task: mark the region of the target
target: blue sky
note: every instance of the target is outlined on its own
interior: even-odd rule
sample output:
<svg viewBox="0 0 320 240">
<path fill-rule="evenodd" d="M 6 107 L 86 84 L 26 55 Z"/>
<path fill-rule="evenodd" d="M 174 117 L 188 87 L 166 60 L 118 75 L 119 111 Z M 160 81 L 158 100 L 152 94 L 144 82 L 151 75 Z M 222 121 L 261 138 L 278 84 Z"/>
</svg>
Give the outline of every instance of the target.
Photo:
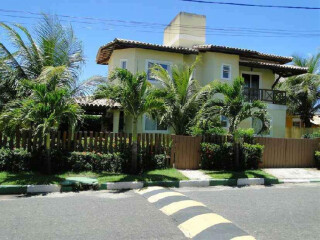
<svg viewBox="0 0 320 240">
<path fill-rule="evenodd" d="M 162 44 L 164 27 L 155 25 L 151 28 L 139 27 L 125 27 L 126 23 L 122 23 L 117 20 L 167 24 L 181 11 L 207 15 L 207 26 L 211 28 L 221 28 L 228 29 L 232 28 L 269 29 L 273 30 L 278 29 L 294 33 L 300 37 L 287 37 L 284 31 L 281 31 L 282 37 L 265 37 L 269 34 L 255 33 L 251 36 L 236 36 L 214 31 L 207 34 L 207 43 L 252 49 L 273 54 L 285 55 L 300 54 L 310 54 L 320 50 L 320 10 L 303 10 L 247 7 L 192 3 L 175 0 L 97 0 L 52 0 L 48 1 L 38 0 L 1 0 L 0 9 L 17 10 L 83 17 L 91 17 L 115 21 L 96 22 L 92 24 L 87 24 L 76 22 L 71 23 L 77 35 L 83 42 L 86 60 L 81 79 L 86 79 L 94 75 L 107 75 L 107 67 L 95 64 L 95 58 L 98 48 L 117 37 L 154 43 Z M 300 0 L 221 0 L 219 1 L 278 5 L 307 6 L 320 7 L 320 0 L 310 0 L 306 1 Z M 25 27 L 30 27 L 38 21 L 33 18 L 21 18 L 21 16 L 35 17 L 34 15 L 0 12 L 0 21 L 25 23 Z M 301 33 L 311 33 L 317 30 L 318 36 L 301 37 Z M 3 31 L 0 31 L 0 41 L 5 43 Z M 70 18 L 61 18 L 67 23 Z M 82 18 L 75 21 L 87 21 Z"/>
</svg>

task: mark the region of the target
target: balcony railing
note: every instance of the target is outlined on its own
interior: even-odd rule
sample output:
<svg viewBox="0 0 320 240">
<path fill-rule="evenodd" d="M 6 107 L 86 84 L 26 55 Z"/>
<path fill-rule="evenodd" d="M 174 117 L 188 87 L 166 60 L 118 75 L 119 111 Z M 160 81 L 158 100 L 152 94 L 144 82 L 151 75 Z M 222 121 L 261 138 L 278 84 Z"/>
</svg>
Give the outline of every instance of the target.
<svg viewBox="0 0 320 240">
<path fill-rule="evenodd" d="M 286 105 L 286 92 L 284 91 L 275 90 L 267 89 L 245 88 L 244 88 L 244 93 L 246 101 L 252 102 L 253 101 L 258 100 L 273 103 L 273 104 Z"/>
</svg>

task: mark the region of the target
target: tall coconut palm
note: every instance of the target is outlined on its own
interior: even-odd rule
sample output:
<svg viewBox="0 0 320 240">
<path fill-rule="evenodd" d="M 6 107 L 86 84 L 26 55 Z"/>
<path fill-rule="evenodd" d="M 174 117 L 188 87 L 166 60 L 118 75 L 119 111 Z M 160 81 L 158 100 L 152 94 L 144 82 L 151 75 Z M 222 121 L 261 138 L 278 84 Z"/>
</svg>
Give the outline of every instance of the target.
<svg viewBox="0 0 320 240">
<path fill-rule="evenodd" d="M 199 59 L 197 59 L 193 64 L 189 65 L 185 64 L 180 66 L 174 65 L 171 69 L 171 75 L 169 72 L 159 65 L 155 65 L 152 70 L 153 77 L 158 81 L 160 85 L 159 89 L 155 92 L 155 96 L 163 100 L 164 104 L 163 110 L 158 112 L 158 116 L 162 124 L 172 127 L 177 135 L 187 135 L 190 127 L 191 127 L 198 112 L 210 95 L 212 90 L 212 83 L 201 88 L 198 81 L 194 77 L 194 71 Z"/>
<path fill-rule="evenodd" d="M 5 30 L 9 39 L 9 45 L 5 46 L 3 42 L 0 42 L 0 70 L 1 82 L 7 86 L 7 91 L 1 91 L 1 102 L 5 103 L 15 98 L 19 95 L 27 96 L 30 92 L 21 85 L 21 81 L 25 79 L 33 80 L 39 77 L 45 67 L 51 66 L 55 67 L 60 66 L 65 66 L 70 76 L 67 83 L 71 86 L 75 86 L 77 78 L 80 72 L 81 66 L 84 62 L 82 44 L 75 36 L 72 27 L 64 27 L 57 18 L 44 15 L 35 28 L 33 33 L 21 25 L 15 24 L 11 26 L 4 23 L 0 22 L 0 26 Z M 7 100 L 8 93 L 16 93 Z M 13 48 L 13 51 L 8 50 Z"/>
<path fill-rule="evenodd" d="M 153 114 L 154 111 L 162 107 L 162 101 L 154 97 L 152 93 L 153 89 L 152 85 L 148 82 L 147 78 L 146 73 L 141 73 L 133 74 L 127 70 L 118 68 L 111 73 L 109 80 L 111 81 L 103 85 L 100 85 L 95 93 L 95 98 L 108 98 L 120 103 L 126 115 L 130 116 L 132 118 L 133 128 L 132 134 L 133 138 L 132 143 L 132 172 L 135 173 L 137 172 L 137 123 L 139 117 L 146 113 Z"/>
<path fill-rule="evenodd" d="M 231 85 L 227 83 L 223 83 L 216 81 L 214 83 L 214 91 L 213 98 L 209 99 L 203 107 L 200 113 L 205 117 L 209 119 L 215 119 L 216 116 L 224 116 L 228 119 L 229 123 L 229 133 L 234 134 L 238 128 L 240 123 L 244 120 L 250 118 L 258 118 L 261 122 L 261 128 L 258 133 L 259 134 L 268 130 L 270 125 L 270 121 L 267 114 L 266 105 L 260 101 L 256 101 L 250 102 L 246 101 L 245 97 L 243 93 L 244 87 L 244 79 L 239 77 L 235 79 Z"/>
<path fill-rule="evenodd" d="M 307 128 L 312 126 L 311 121 L 314 116 L 316 111 L 320 109 L 320 102 L 319 104 L 320 92 L 319 88 L 320 86 L 320 53 L 316 54 L 316 55 L 308 57 L 301 57 L 297 55 L 293 55 L 293 63 L 298 66 L 308 68 L 308 73 L 296 76 L 290 77 L 283 82 L 279 84 L 278 88 L 287 92 L 287 100 L 288 110 L 291 114 L 295 115 L 299 115 L 302 121 Z"/>
<path fill-rule="evenodd" d="M 50 134 L 52 130 L 57 130 L 63 121 L 67 121 L 70 126 L 74 126 L 81 117 L 82 111 L 80 107 L 76 104 L 71 96 L 69 88 L 63 85 L 60 85 L 60 82 L 69 78 L 69 73 L 64 66 L 57 67 L 49 67 L 45 69 L 35 81 L 25 80 L 21 83 L 31 94 L 21 100 L 12 101 L 6 105 L 0 116 L 0 129 L 4 131 L 9 135 L 17 128 L 22 129 L 24 128 L 33 130 L 34 134 L 40 133 L 44 137 L 47 155 L 47 171 L 51 173 L 50 150 Z"/>
</svg>

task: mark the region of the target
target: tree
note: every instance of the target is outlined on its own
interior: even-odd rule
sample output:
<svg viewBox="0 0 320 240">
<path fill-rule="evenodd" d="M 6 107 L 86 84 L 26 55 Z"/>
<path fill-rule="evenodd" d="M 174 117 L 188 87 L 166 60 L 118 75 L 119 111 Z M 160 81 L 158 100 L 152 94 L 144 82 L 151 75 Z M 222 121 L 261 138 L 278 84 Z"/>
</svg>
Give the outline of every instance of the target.
<svg viewBox="0 0 320 240">
<path fill-rule="evenodd" d="M 138 117 L 146 113 L 153 115 L 155 110 L 159 109 L 162 105 L 162 101 L 154 97 L 152 93 L 153 89 L 152 85 L 147 81 L 146 73 L 141 73 L 133 74 L 127 70 L 123 69 L 117 68 L 111 74 L 109 78 L 110 82 L 99 86 L 95 94 L 95 98 L 108 98 L 120 103 L 122 108 L 127 116 L 132 117 L 133 126 L 132 137 L 133 135 L 132 146 L 132 172 L 135 173 L 137 172 L 137 127 Z"/>
<path fill-rule="evenodd" d="M 0 129 L 5 131 L 9 135 L 13 133 L 17 128 L 21 129 L 25 128 L 30 129 L 36 134 L 41 133 L 45 140 L 46 151 L 47 155 L 47 172 L 51 173 L 50 148 L 50 135 L 52 131 L 57 130 L 63 121 L 67 121 L 72 128 L 76 125 L 77 121 L 81 119 L 82 111 L 80 107 L 76 104 L 71 96 L 70 88 L 60 83 L 66 81 L 70 77 L 68 72 L 64 66 L 57 67 L 47 67 L 35 81 L 25 80 L 21 83 L 25 89 L 30 92 L 30 95 L 20 100 L 12 101 L 5 106 L 4 110 L 0 116 Z"/>
<path fill-rule="evenodd" d="M 0 26 L 6 30 L 11 45 L 7 46 L 0 42 L 0 68 L 1 86 L 0 101 L 1 107 L 8 102 L 20 96 L 28 96 L 30 89 L 26 89 L 24 85 L 21 84 L 24 79 L 33 80 L 37 79 L 46 67 L 51 66 L 55 67 L 60 66 L 64 66 L 69 73 L 68 85 L 76 89 L 77 79 L 84 61 L 82 44 L 75 36 L 72 27 L 64 27 L 57 18 L 44 15 L 42 19 L 35 28 L 33 34 L 26 28 L 18 24 L 11 26 L 0 22 Z M 10 51 L 11 48 L 15 50 Z"/>
<path fill-rule="evenodd" d="M 152 70 L 152 75 L 160 84 L 159 90 L 155 91 L 155 96 L 163 100 L 164 104 L 162 110 L 158 112 L 158 117 L 160 118 L 160 122 L 168 126 L 172 127 L 177 135 L 187 135 L 190 127 L 194 124 L 195 117 L 205 102 L 210 96 L 212 89 L 212 84 L 209 84 L 201 88 L 199 83 L 193 76 L 195 67 L 199 60 L 198 58 L 191 66 L 186 64 L 179 66 L 174 65 L 171 70 L 172 74 L 171 74 L 159 65 L 155 65 Z"/>
<path fill-rule="evenodd" d="M 243 93 L 244 87 L 244 79 L 239 77 L 235 79 L 231 85 L 227 83 L 223 83 L 216 81 L 214 82 L 213 91 L 214 92 L 213 97 L 206 102 L 199 114 L 202 114 L 204 118 L 213 119 L 217 116 L 224 116 L 228 119 L 229 123 L 229 133 L 234 134 L 238 128 L 240 123 L 244 120 L 248 118 L 258 118 L 261 122 L 261 128 L 258 134 L 262 133 L 269 130 L 270 125 L 270 121 L 267 114 L 266 105 L 260 101 L 256 101 L 250 102 L 246 101 L 245 97 Z"/>
<path fill-rule="evenodd" d="M 287 92 L 287 98 L 288 112 L 294 115 L 299 115 L 305 126 L 305 127 L 309 128 L 312 126 L 311 121 L 315 114 L 315 113 L 320 107 L 319 101 L 320 95 L 319 86 L 320 88 L 320 75 L 319 71 L 320 53 L 315 55 L 308 58 L 302 57 L 295 55 L 293 57 L 293 63 L 298 66 L 308 68 L 308 73 L 300 75 L 287 78 L 284 82 L 280 83 L 278 88 Z"/>
</svg>

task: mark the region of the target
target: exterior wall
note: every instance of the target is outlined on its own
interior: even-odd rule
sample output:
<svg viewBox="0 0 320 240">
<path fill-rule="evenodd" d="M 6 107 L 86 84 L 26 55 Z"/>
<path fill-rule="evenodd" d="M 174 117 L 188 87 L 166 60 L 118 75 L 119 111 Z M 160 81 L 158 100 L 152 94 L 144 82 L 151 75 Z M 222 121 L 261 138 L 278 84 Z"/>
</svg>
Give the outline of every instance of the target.
<svg viewBox="0 0 320 240">
<path fill-rule="evenodd" d="M 231 82 L 235 77 L 239 76 L 239 56 L 237 55 L 218 53 L 211 52 L 207 52 L 205 53 L 201 53 L 200 55 L 201 61 L 197 67 L 195 76 L 200 82 L 203 86 L 213 81 L 214 80 L 219 80 L 223 82 L 227 82 L 231 83 Z M 231 66 L 231 80 L 224 80 L 221 78 L 222 64 L 226 64 Z"/>
<path fill-rule="evenodd" d="M 205 30 L 206 26 L 206 18 L 204 15 L 200 15 L 181 12 L 178 14 L 166 28 L 164 31 L 164 37 L 163 44 L 165 45 L 172 46 L 191 47 L 194 45 L 198 45 L 205 44 L 205 38 L 206 34 Z M 197 28 L 196 32 L 193 28 Z"/>
<path fill-rule="evenodd" d="M 270 89 L 275 79 L 275 75 L 271 70 L 239 66 L 239 56 L 237 55 L 209 52 L 204 53 L 200 53 L 200 62 L 196 68 L 195 74 L 195 78 L 198 79 L 203 86 L 215 80 L 230 83 L 243 72 L 259 74 L 260 78 L 259 88 Z M 152 60 L 169 63 L 171 65 L 192 64 L 197 55 L 186 55 L 174 53 L 142 49 L 124 49 L 122 50 L 115 50 L 109 62 L 109 72 L 116 67 L 120 67 L 120 62 L 123 58 L 127 60 L 127 69 L 133 73 L 147 71 L 147 60 Z M 275 137 L 285 137 L 286 113 L 286 106 L 272 104 L 268 104 L 268 111 L 272 119 L 270 136 Z M 225 80 L 221 79 L 222 65 L 227 64 L 231 66 L 231 80 Z M 125 115 L 124 128 L 125 132 L 132 132 L 132 119 Z M 144 133 L 144 120 L 142 115 L 138 121 L 138 133 Z M 243 121 L 240 126 L 244 128 L 252 128 L 252 119 L 248 119 Z M 169 129 L 168 133 L 173 133 L 173 129 Z"/>
<path fill-rule="evenodd" d="M 257 68 L 253 68 L 241 66 L 239 68 L 240 77 L 242 74 L 243 73 L 249 73 L 256 74 L 260 75 L 260 79 L 259 88 L 264 89 L 271 89 L 273 84 L 275 80 L 275 74 L 271 71 L 273 70 Z"/>
<path fill-rule="evenodd" d="M 286 133 L 286 111 L 287 107 L 285 106 L 274 104 L 267 104 L 267 110 L 271 119 L 271 122 L 270 135 L 267 136 L 278 138 L 284 138 Z M 241 129 L 242 128 L 252 128 L 252 119 L 250 118 L 251 119 L 247 119 L 240 124 Z"/>
</svg>

